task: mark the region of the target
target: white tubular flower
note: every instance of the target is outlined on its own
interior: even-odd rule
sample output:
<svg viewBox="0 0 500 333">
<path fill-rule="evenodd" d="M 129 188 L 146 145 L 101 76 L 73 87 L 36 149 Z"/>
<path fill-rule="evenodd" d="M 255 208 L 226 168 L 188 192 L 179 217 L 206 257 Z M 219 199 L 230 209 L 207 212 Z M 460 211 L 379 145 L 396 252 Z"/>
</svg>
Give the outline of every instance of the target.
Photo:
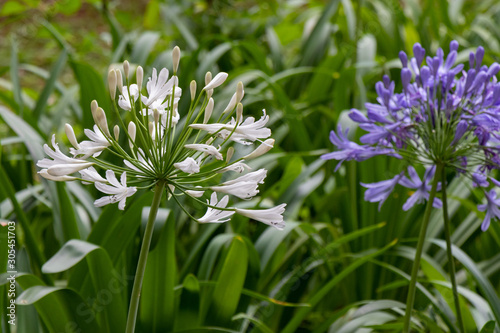
<svg viewBox="0 0 500 333">
<path fill-rule="evenodd" d="M 222 193 L 233 195 L 242 199 L 249 199 L 253 197 L 259 193 L 258 188 L 257 190 L 258 184 L 252 181 L 248 182 L 243 181 L 239 182 L 225 185 L 225 184 L 218 186 L 214 186 L 210 187 L 211 190 Z"/>
<path fill-rule="evenodd" d="M 93 126 L 94 131 L 85 128 L 84 132 L 91 141 L 83 141 L 75 146 L 76 149 L 70 148 L 70 152 L 73 156 L 85 159 L 91 156 L 98 157 L 101 153 L 101 152 L 111 145 L 109 142 L 96 124 Z"/>
<path fill-rule="evenodd" d="M 221 85 L 227 79 L 228 75 L 228 74 L 224 72 L 220 72 L 202 89 L 204 90 L 208 90 L 213 89 Z"/>
<path fill-rule="evenodd" d="M 242 162 L 244 161 L 239 161 L 237 162 L 232 164 L 216 172 L 221 173 L 223 173 L 228 171 L 232 171 L 236 172 L 241 173 L 245 171 L 245 169 L 252 169 L 246 164 Z"/>
<path fill-rule="evenodd" d="M 192 158 L 191 157 L 187 157 L 184 161 L 176 163 L 173 164 L 175 168 L 176 168 L 186 173 L 191 174 L 200 172 L 200 167 L 196 161 Z"/>
<path fill-rule="evenodd" d="M 45 153 L 53 159 L 45 158 L 37 162 L 37 166 L 38 166 L 46 170 L 39 174 L 43 176 L 47 174 L 53 177 L 58 177 L 65 176 L 78 171 L 89 167 L 95 163 L 88 162 L 82 159 L 78 159 L 69 157 L 62 153 L 58 145 L 55 141 L 55 135 L 52 136 L 52 142 L 53 150 L 45 143 L 43 147 Z"/>
<path fill-rule="evenodd" d="M 187 144 L 183 146 L 188 149 L 191 149 L 206 153 L 213 156 L 218 160 L 222 160 L 223 158 L 222 154 L 214 147 L 210 145 L 206 144 Z"/>
<path fill-rule="evenodd" d="M 242 209 L 236 208 L 236 213 L 241 215 L 258 221 L 274 227 L 280 230 L 284 229 L 285 225 L 282 214 L 283 214 L 285 210 L 286 204 L 281 204 L 272 208 L 261 210 L 254 210 Z"/>
<path fill-rule="evenodd" d="M 118 105 L 124 110 L 130 111 L 132 110 L 132 106 L 129 95 L 129 91 L 127 90 L 130 90 L 130 94 L 133 98 L 133 102 L 135 103 L 139 95 L 139 90 L 137 85 L 135 84 L 131 84 L 128 89 L 125 86 L 122 91 L 122 95 L 119 96 Z"/>
<path fill-rule="evenodd" d="M 258 184 L 263 184 L 265 179 L 267 175 L 267 170 L 265 169 L 259 169 L 259 170 L 252 172 L 249 173 L 232 180 L 224 182 L 222 185 L 229 185 L 242 182 L 252 182 Z"/>
<path fill-rule="evenodd" d="M 91 184 L 97 182 L 105 183 L 108 181 L 100 175 L 96 170 L 94 167 L 89 167 L 89 168 L 79 171 L 80 174 L 85 181 L 81 182 L 84 184 Z"/>
<path fill-rule="evenodd" d="M 59 177 L 68 175 L 89 167 L 93 165 L 95 163 L 89 162 L 83 162 L 85 163 L 71 164 L 58 164 L 50 166 L 47 170 L 47 173 L 53 176 Z"/>
<path fill-rule="evenodd" d="M 258 157 L 266 153 L 271 149 L 273 148 L 275 140 L 273 139 L 267 139 L 258 147 L 251 153 L 243 157 L 245 159 L 250 159 Z"/>
<path fill-rule="evenodd" d="M 271 129 L 264 127 L 269 120 L 269 117 L 263 109 L 263 115 L 260 120 L 256 121 L 253 117 L 248 117 L 240 124 L 236 128 L 230 138 L 232 141 L 247 145 L 259 139 L 267 139 L 271 134 Z M 210 134 L 218 133 L 221 138 L 226 139 L 231 133 L 236 125 L 236 121 L 232 118 L 231 121 L 226 124 L 221 123 L 207 124 L 191 124 L 190 127 L 192 128 L 206 131 Z"/>
<path fill-rule="evenodd" d="M 190 190 L 186 190 L 185 193 L 192 197 L 198 198 L 202 196 L 203 195 L 205 191 Z M 197 187 L 199 187 L 198 185 Z"/>
<path fill-rule="evenodd" d="M 202 217 L 198 219 L 199 222 L 204 223 L 223 223 L 229 221 L 231 216 L 234 214 L 234 211 L 218 210 L 208 206 L 206 214 Z M 210 201 L 206 200 L 209 205 L 221 208 L 226 208 L 227 204 L 228 204 L 229 198 L 226 194 L 220 201 L 217 202 L 217 194 L 213 191 Z"/>
<path fill-rule="evenodd" d="M 106 178 L 110 185 L 108 185 L 98 182 L 95 183 L 95 187 L 100 191 L 107 194 L 111 194 L 111 196 L 106 196 L 96 200 L 93 204 L 97 207 L 101 207 L 105 205 L 118 202 L 118 207 L 120 210 L 124 210 L 126 201 L 126 198 L 132 196 L 137 191 L 136 187 L 127 187 L 126 180 L 126 172 L 122 173 L 121 178 L 121 184 L 117 179 L 113 171 L 108 169 L 106 172 Z"/>
<path fill-rule="evenodd" d="M 146 85 L 148 97 L 142 95 L 142 102 L 147 106 L 151 106 L 156 100 L 160 101 L 160 105 L 164 101 L 167 96 L 172 95 L 174 84 L 177 88 L 178 84 L 178 80 L 177 76 L 172 76 L 170 80 L 168 80 L 169 75 L 169 71 L 164 67 L 160 72 L 158 76 L 157 70 L 153 67 L 152 75 L 149 79 Z"/>
<path fill-rule="evenodd" d="M 68 176 L 54 176 L 50 175 L 47 171 L 47 169 L 43 169 L 38 172 L 38 174 L 39 174 L 44 178 L 48 180 L 57 181 L 72 181 L 77 179 L 76 177 Z"/>
</svg>

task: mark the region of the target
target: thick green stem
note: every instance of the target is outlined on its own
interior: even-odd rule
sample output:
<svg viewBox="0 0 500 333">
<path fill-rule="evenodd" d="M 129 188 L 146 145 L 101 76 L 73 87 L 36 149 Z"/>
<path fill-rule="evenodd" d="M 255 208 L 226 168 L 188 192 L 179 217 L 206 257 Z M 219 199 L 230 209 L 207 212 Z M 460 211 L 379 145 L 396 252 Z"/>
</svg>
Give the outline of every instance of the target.
<svg viewBox="0 0 500 333">
<path fill-rule="evenodd" d="M 160 205 L 163 192 L 165 185 L 164 181 L 159 181 L 155 187 L 154 192 L 154 196 L 143 238 L 133 286 L 130 302 L 127 321 L 126 333 L 133 333 L 135 330 L 136 320 L 138 311 L 140 295 L 148 256 L 149 250 L 154 228 L 154 222 L 156 218 L 157 212 Z"/>
<path fill-rule="evenodd" d="M 442 189 L 443 213 L 444 225 L 446 242 L 447 246 L 446 250 L 448 259 L 449 271 L 452 287 L 455 307 L 456 309 L 457 320 L 459 325 L 460 332 L 465 333 L 465 328 L 462 317 L 461 312 L 455 274 L 455 264 L 454 259 L 452 255 L 452 246 L 450 234 L 450 223 L 448 215 L 447 202 L 445 174 L 445 168 L 443 168 L 441 177 L 442 181 Z"/>
<path fill-rule="evenodd" d="M 436 196 L 438 182 L 444 165 L 438 164 L 436 168 L 434 179 L 430 193 L 420 231 L 411 276 L 407 299 L 406 310 L 404 320 L 404 327 L 403 332 L 406 333 L 410 332 L 411 312 L 412 313 L 415 296 L 417 277 L 420 265 L 420 261 L 425 241 L 425 238 L 430 217 L 435 196 Z"/>
</svg>

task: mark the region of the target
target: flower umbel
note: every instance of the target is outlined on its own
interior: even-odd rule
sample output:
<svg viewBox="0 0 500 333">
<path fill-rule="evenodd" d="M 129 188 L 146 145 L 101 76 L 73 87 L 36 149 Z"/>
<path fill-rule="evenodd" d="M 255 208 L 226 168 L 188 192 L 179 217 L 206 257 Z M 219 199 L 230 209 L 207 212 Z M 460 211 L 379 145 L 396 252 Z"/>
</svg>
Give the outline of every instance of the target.
<svg viewBox="0 0 500 333">
<path fill-rule="evenodd" d="M 267 171 L 263 169 L 245 174 L 232 180 L 219 181 L 226 174 L 242 173 L 251 168 L 244 162 L 266 152 L 272 147 L 271 130 L 266 127 L 269 117 L 264 110 L 262 117 L 256 121 L 254 117 L 242 118 L 243 107 L 241 101 L 244 95 L 243 84 L 238 82 L 236 91 L 224 110 L 217 113 L 214 109 L 213 91 L 226 82 L 228 74 L 222 72 L 212 77 L 208 72 L 204 88 L 196 96 L 196 82 L 192 82 L 189 90 L 192 94 L 190 108 L 184 111 L 178 109 L 183 90 L 179 86 L 177 74 L 181 51 L 176 47 L 173 52 L 173 74 L 166 68 L 158 70 L 153 68 L 150 78 L 144 80 L 144 70 L 139 66 L 136 72 L 136 83 L 129 82 L 130 64 L 124 62 L 124 76 L 120 70 L 110 70 L 108 80 L 113 106 L 122 126 L 115 126 L 110 134 L 105 111 L 93 101 L 91 108 L 96 125 L 84 131 L 89 140 L 78 142 L 72 126 L 67 124 L 65 129 L 68 139 L 73 146 L 70 150 L 71 157 L 64 154 L 55 141 L 55 135 L 52 139 L 52 150 L 47 144 L 43 147 L 49 158 L 38 161 L 41 176 L 50 180 L 61 181 L 79 180 L 86 184 L 93 184 L 101 193 L 110 194 L 95 201 L 97 207 L 117 202 L 119 209 L 124 209 L 126 199 L 141 189 L 151 189 L 160 183 L 177 202 L 179 196 L 186 196 L 207 206 L 207 213 L 197 221 L 204 223 L 210 222 L 217 223 L 228 221 L 239 210 L 228 206 L 231 195 L 243 199 L 250 199 L 259 193 L 258 186 L 263 183 Z M 250 210 L 241 210 L 243 215 L 279 228 L 283 226 L 284 205 L 280 205 L 264 218 L 261 209 L 252 214 Z M 232 158 L 239 144 L 248 145 L 261 144 L 252 154 L 238 158 Z M 107 150 L 121 157 L 124 165 L 114 165 L 101 158 Z M 228 194 L 219 201 L 216 193 Z M 211 199 L 205 201 L 200 197 L 207 194 Z M 210 123 L 211 116 L 218 117 L 215 123 Z M 100 170 L 105 170 L 105 177 L 101 176 Z"/>
<path fill-rule="evenodd" d="M 360 137 L 361 144 L 350 141 L 340 127 L 330 134 L 331 142 L 337 147 L 336 151 L 323 155 L 322 159 L 334 159 L 339 161 L 338 169 L 343 161 L 355 160 L 362 161 L 377 155 L 385 155 L 395 157 L 403 161 L 409 177 L 398 176 L 390 180 L 372 184 L 362 184 L 368 189 L 365 195 L 365 200 L 382 204 L 388 197 L 397 184 L 415 190 L 403 207 L 406 211 L 415 204 L 428 200 L 432 182 L 434 177 L 436 166 L 441 165 L 446 170 L 472 179 L 475 185 L 482 188 L 489 203 L 478 207 L 486 212 L 487 218 L 481 229 L 486 230 L 491 218 L 499 218 L 492 194 L 487 192 L 487 188 L 496 183 L 488 176 L 491 170 L 500 168 L 500 87 L 496 75 L 500 70 L 500 65 L 495 63 L 488 67 L 482 64 L 484 49 L 480 46 L 475 53 L 470 53 L 468 69 L 462 64 L 455 64 L 459 44 L 455 41 L 451 41 L 449 54 L 445 57 L 444 51 L 439 48 L 435 57 L 425 56 L 425 51 L 418 42 L 413 48 L 414 57 L 409 60 L 404 51 L 399 54 L 402 65 L 401 73 L 402 91 L 395 92 L 396 83 L 386 76 L 375 87 L 378 95 L 377 104 L 369 103 L 365 105 L 366 113 L 354 108 L 348 116 L 368 133 Z M 421 164 L 426 170 L 423 182 L 419 177 L 413 166 Z M 436 198 L 433 203 L 434 207 L 441 208 L 442 202 Z"/>
</svg>

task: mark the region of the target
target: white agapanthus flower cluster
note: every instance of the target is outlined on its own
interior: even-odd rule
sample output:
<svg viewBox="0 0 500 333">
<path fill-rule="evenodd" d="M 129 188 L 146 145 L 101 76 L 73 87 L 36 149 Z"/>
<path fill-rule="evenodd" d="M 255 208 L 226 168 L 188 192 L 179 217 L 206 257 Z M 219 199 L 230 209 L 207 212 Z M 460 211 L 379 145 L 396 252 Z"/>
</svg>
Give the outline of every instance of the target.
<svg viewBox="0 0 500 333">
<path fill-rule="evenodd" d="M 108 77 L 111 98 L 122 128 L 115 124 L 111 135 L 108 125 L 105 111 L 94 100 L 90 105 L 95 124 L 92 130 L 86 128 L 84 132 L 89 140 L 78 142 L 72 126 L 66 123 L 65 130 L 69 141 L 73 147 L 69 151 L 70 156 L 63 153 L 55 141 L 55 134 L 52 138 L 52 149 L 45 143 L 44 150 L 49 157 L 39 161 L 37 165 L 42 168 L 38 173 L 48 180 L 61 181 L 81 180 L 83 184 L 94 184 L 99 191 L 109 195 L 94 201 L 97 207 L 119 202 L 119 209 L 124 209 L 126 198 L 135 194 L 138 188 L 152 188 L 159 182 L 164 182 L 169 196 L 177 201 L 179 195 L 186 195 L 208 206 L 206 214 L 196 220 L 202 223 L 225 223 L 235 213 L 257 220 L 280 229 L 284 228 L 283 215 L 285 204 L 263 210 L 251 210 L 228 207 L 229 195 L 248 200 L 258 194 L 258 185 L 263 183 L 267 173 L 265 169 L 250 172 L 219 184 L 209 184 L 221 173 L 242 173 L 251 168 L 244 161 L 266 154 L 274 145 L 269 128 L 265 127 L 269 120 L 265 111 L 259 121 L 250 116 L 243 120 L 241 101 L 244 95 L 243 83 L 239 82 L 236 90 L 229 103 L 215 123 L 210 123 L 214 107 L 213 90 L 223 84 L 229 74 L 222 72 L 213 77 L 209 71 L 205 76 L 205 87 L 197 94 L 195 80 L 190 83 L 191 104 L 182 122 L 178 107 L 182 92 L 177 75 L 180 53 L 177 46 L 173 50 L 173 75 L 169 76 L 169 69 L 153 70 L 143 90 L 143 67 L 137 66 L 135 84 L 129 84 L 129 65 L 126 61 L 123 66 L 125 81 L 124 85 L 121 70 L 110 70 Z M 256 141 L 261 143 L 253 152 L 241 158 L 233 159 L 234 150 L 233 143 L 248 145 Z M 123 165 L 118 166 L 99 158 L 105 150 L 123 158 Z M 124 131 L 128 148 L 120 144 L 120 131 Z M 98 172 L 95 167 L 105 170 L 105 178 Z M 211 191 L 206 202 L 199 198 Z M 130 122 L 125 127 L 125 118 Z M 116 97 L 116 88 L 120 93 Z M 218 195 L 224 195 L 219 201 Z"/>
</svg>

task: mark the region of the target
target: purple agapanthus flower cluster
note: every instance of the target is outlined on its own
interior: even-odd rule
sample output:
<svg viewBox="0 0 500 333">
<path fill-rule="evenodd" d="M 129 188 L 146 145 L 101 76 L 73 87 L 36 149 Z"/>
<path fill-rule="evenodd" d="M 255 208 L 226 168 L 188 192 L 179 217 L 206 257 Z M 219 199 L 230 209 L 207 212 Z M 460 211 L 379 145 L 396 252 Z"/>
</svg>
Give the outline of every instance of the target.
<svg viewBox="0 0 500 333">
<path fill-rule="evenodd" d="M 379 202 L 379 209 L 398 183 L 414 192 L 403 206 L 404 211 L 428 199 L 437 164 L 472 179 L 474 186 L 483 188 L 487 203 L 478 206 L 478 210 L 487 212 L 481 227 L 483 231 L 487 229 L 492 218 L 500 218 L 500 200 L 496 198 L 495 190 L 487 190 L 491 185 L 499 187 L 500 183 L 489 175 L 491 171 L 500 168 L 500 87 L 496 75 L 500 70 L 500 66 L 497 62 L 490 66 L 482 65 L 485 50 L 480 46 L 475 53 L 470 52 L 468 69 L 462 64 L 456 64 L 458 42 L 452 40 L 447 58 L 440 47 L 435 56 L 425 56 L 425 49 L 418 43 L 413 46 L 414 57 L 409 60 L 405 52 L 400 52 L 399 57 L 402 64 L 401 75 L 402 91 L 395 92 L 396 85 L 387 75 L 375 85 L 378 104 L 366 103 L 366 113 L 352 108 L 349 117 L 368 133 L 360 137 L 361 145 L 350 141 L 339 125 L 336 133 L 332 131 L 329 139 L 339 149 L 320 157 L 339 161 L 336 170 L 341 166 L 342 162 L 351 160 L 362 161 L 377 155 L 386 155 L 404 160 L 407 165 L 406 172 L 409 177 L 403 172 L 391 179 L 371 184 L 361 184 L 367 188 L 364 199 L 370 202 Z M 412 165 L 423 164 L 426 170 L 422 181 Z M 442 203 L 437 197 L 433 203 L 434 207 L 440 208 Z"/>
</svg>

